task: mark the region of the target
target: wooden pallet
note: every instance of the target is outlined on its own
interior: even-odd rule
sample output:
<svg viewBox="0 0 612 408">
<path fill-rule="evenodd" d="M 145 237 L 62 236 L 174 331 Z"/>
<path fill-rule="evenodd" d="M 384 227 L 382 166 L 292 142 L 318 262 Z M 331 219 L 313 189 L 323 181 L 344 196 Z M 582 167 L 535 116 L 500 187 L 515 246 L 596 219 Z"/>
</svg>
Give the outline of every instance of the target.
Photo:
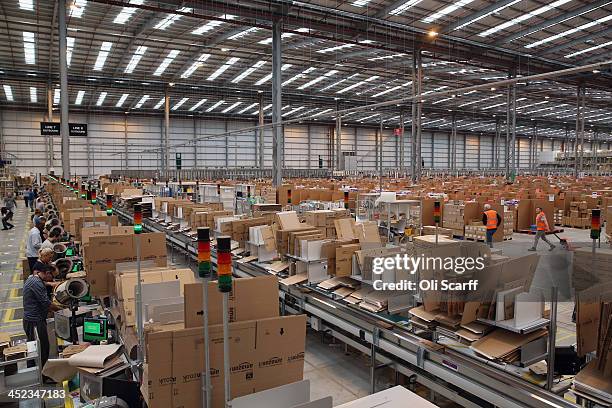
<svg viewBox="0 0 612 408">
<path fill-rule="evenodd" d="M 514 232 L 519 233 L 532 235 L 535 235 L 536 231 L 534 231 L 530 229 L 526 230 L 519 230 Z M 561 233 L 565 231 L 563 229 L 555 228 L 554 230 L 546 232 L 546 235 Z"/>
</svg>

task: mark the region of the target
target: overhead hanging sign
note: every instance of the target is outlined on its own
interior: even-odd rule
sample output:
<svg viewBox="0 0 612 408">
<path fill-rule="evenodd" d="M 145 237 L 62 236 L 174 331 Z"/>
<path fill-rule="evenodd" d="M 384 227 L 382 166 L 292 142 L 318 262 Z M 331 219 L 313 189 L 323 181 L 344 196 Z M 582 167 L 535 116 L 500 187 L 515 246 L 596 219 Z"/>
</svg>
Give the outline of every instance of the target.
<svg viewBox="0 0 612 408">
<path fill-rule="evenodd" d="M 60 136 L 60 122 L 40 122 L 40 128 L 42 136 Z M 69 136 L 87 136 L 87 124 L 69 123 Z"/>
<path fill-rule="evenodd" d="M 87 136 L 87 124 L 69 123 L 69 136 Z"/>
<path fill-rule="evenodd" d="M 44 136 L 53 136 L 60 135 L 60 123 L 56 122 L 40 122 L 40 127 L 41 135 Z"/>
</svg>

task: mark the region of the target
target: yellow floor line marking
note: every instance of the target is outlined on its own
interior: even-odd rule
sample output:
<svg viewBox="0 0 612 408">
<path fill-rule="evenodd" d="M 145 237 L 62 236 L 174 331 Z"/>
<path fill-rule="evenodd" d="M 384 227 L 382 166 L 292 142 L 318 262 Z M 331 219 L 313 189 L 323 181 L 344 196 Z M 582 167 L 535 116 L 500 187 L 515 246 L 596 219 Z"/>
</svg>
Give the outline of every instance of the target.
<svg viewBox="0 0 612 408">
<path fill-rule="evenodd" d="M 21 319 L 15 320 L 14 321 L 15 308 L 13 308 L 6 311 L 5 314 L 3 321 L 3 323 L 9 323 L 21 321 Z"/>
<path fill-rule="evenodd" d="M 20 273 L 16 273 L 13 275 L 12 282 L 13 283 L 18 283 L 22 280 L 21 278 L 22 274 Z"/>
<path fill-rule="evenodd" d="M 18 288 L 12 288 L 9 297 L 9 299 L 20 299 L 21 297 L 22 296 L 18 296 Z"/>
</svg>

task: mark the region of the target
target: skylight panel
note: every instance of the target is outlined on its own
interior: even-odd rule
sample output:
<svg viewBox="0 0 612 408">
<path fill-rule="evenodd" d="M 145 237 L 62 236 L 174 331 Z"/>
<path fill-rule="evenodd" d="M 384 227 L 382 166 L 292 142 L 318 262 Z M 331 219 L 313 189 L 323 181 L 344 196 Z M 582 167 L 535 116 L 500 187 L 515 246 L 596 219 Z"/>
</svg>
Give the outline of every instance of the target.
<svg viewBox="0 0 612 408">
<path fill-rule="evenodd" d="M 102 106 L 107 95 L 107 92 L 101 92 L 98 99 L 96 103 L 96 106 Z"/>
<path fill-rule="evenodd" d="M 502 102 L 504 103 L 499 103 L 485 107 L 482 108 L 482 110 L 487 110 L 502 106 L 506 105 L 506 102 Z"/>
<path fill-rule="evenodd" d="M 77 92 L 77 96 L 75 102 L 76 105 L 81 105 L 83 98 L 85 94 L 85 92 L 84 90 L 80 90 Z"/>
<path fill-rule="evenodd" d="M 160 108 L 165 102 L 165 98 L 162 97 L 154 107 L 155 110 L 160 109 Z"/>
<path fill-rule="evenodd" d="M 155 25 L 154 29 L 164 30 L 177 21 L 181 18 L 181 15 L 177 14 L 168 14 L 167 16 Z M 188 7 L 183 7 L 179 9 L 176 11 L 188 13 L 192 11 L 192 9 Z"/>
<path fill-rule="evenodd" d="M 153 75 L 157 76 L 161 76 L 163 73 L 167 68 L 179 54 L 181 52 L 178 50 L 171 50 L 156 70 Z"/>
<path fill-rule="evenodd" d="M 443 17 L 463 7 L 468 4 L 472 3 L 475 0 L 460 0 L 452 4 L 435 13 L 428 16 L 421 20 L 422 22 L 427 23 L 431 23 L 438 20 Z"/>
<path fill-rule="evenodd" d="M 283 114 L 282 116 L 289 116 L 306 108 L 305 106 L 301 106 L 296 108 L 295 108 Z"/>
<path fill-rule="evenodd" d="M 14 101 L 14 98 L 11 86 L 9 85 L 3 85 L 4 92 L 6 97 L 7 101 L 12 102 Z"/>
<path fill-rule="evenodd" d="M 529 107 L 536 106 L 544 104 L 549 103 L 549 101 L 542 101 L 540 102 L 534 103 L 521 106 L 516 108 L 516 110 L 521 110 Z"/>
<path fill-rule="evenodd" d="M 368 5 L 371 1 L 372 0 L 354 0 L 352 3 L 353 6 L 360 7 L 364 7 Z"/>
<path fill-rule="evenodd" d="M 30 99 L 31 103 L 36 103 L 37 101 L 37 88 L 35 87 L 31 87 L 29 88 L 30 94 Z"/>
<path fill-rule="evenodd" d="M 122 107 L 122 106 L 126 100 L 129 95 L 130 94 L 124 93 L 120 98 L 116 104 L 115 106 L 118 107 Z"/>
<path fill-rule="evenodd" d="M 206 110 L 206 112 L 210 112 L 212 111 L 226 102 L 223 100 L 221 100 L 214 104 Z"/>
<path fill-rule="evenodd" d="M 35 37 L 33 32 L 23 32 L 23 41 L 25 61 L 26 64 L 35 64 L 36 62 Z"/>
<path fill-rule="evenodd" d="M 254 107 L 258 105 L 258 103 L 251 103 L 253 104 L 249 105 L 246 107 L 237 112 L 239 114 L 243 114 L 247 111 L 252 109 Z"/>
<path fill-rule="evenodd" d="M 81 18 L 85 10 L 85 8 L 87 4 L 87 0 L 74 0 L 71 6 L 70 5 L 70 10 L 69 17 L 80 18 Z"/>
<path fill-rule="evenodd" d="M 404 56 L 407 54 L 403 53 L 399 53 L 397 54 L 389 55 L 370 58 L 369 57 L 368 61 L 376 61 L 390 59 Z"/>
<path fill-rule="evenodd" d="M 365 117 L 358 120 L 360 122 L 365 121 L 372 118 L 379 116 L 381 115 L 378 113 L 375 114 L 373 114 Z"/>
<path fill-rule="evenodd" d="M 220 67 L 207 78 L 207 81 L 211 81 L 215 79 L 225 72 L 228 68 L 235 64 L 240 58 L 236 57 L 233 57 L 229 59 Z"/>
<path fill-rule="evenodd" d="M 272 43 L 274 38 L 270 37 L 263 40 L 259 41 L 259 44 L 267 45 Z M 294 33 L 282 33 L 281 35 L 281 39 L 290 38 L 298 34 Z M 297 31 L 301 33 L 309 33 L 311 29 L 305 28 L 299 28 Z"/>
<path fill-rule="evenodd" d="M 272 76 L 272 73 L 270 73 L 259 80 L 254 84 L 257 86 L 261 85 L 264 83 L 270 80 Z M 281 71 L 284 71 L 292 67 L 292 64 L 283 64 L 281 68 Z"/>
<path fill-rule="evenodd" d="M 322 92 L 332 88 L 346 81 L 356 77 L 360 74 L 358 73 L 352 75 L 347 78 L 343 79 L 339 81 L 334 82 L 319 90 L 319 92 Z"/>
<path fill-rule="evenodd" d="M 247 77 L 265 64 L 265 63 L 266 62 L 261 60 L 257 62 L 252 66 L 244 71 L 231 81 L 233 83 L 237 83 L 241 81 Z"/>
<path fill-rule="evenodd" d="M 132 16 L 137 10 L 137 8 L 133 7 L 127 6 L 122 8 L 121 12 L 117 15 L 113 22 L 117 24 L 125 24 Z M 130 0 L 129 3 L 131 5 L 142 5 L 144 1 L 145 0 Z"/>
<path fill-rule="evenodd" d="M 494 99 L 503 96 L 502 94 L 497 94 L 499 95 L 494 95 L 489 97 L 476 99 L 476 100 L 464 103 L 459 105 L 459 107 L 462 107 L 472 105 L 478 103 L 480 103 L 486 100 Z"/>
<path fill-rule="evenodd" d="M 407 1 L 389 12 L 390 15 L 398 15 L 404 12 L 422 1 L 423 0 L 407 0 Z"/>
<path fill-rule="evenodd" d="M 59 104 L 60 100 L 60 95 L 61 97 L 60 90 L 61 89 L 56 88 L 54 89 L 53 104 Z"/>
<path fill-rule="evenodd" d="M 527 45 L 526 44 L 525 48 L 533 48 L 547 43 L 567 36 L 580 31 L 593 27 L 606 22 L 612 20 L 612 14 L 593 21 L 571 29 L 563 31 L 557 34 L 543 39 Z"/>
<path fill-rule="evenodd" d="M 192 34 L 197 35 L 201 35 L 214 29 L 220 26 L 225 23 L 225 21 L 217 20 L 212 20 L 206 24 L 192 31 Z M 227 20 L 232 20 L 236 18 L 236 16 L 227 14 L 223 16 L 221 16 L 221 18 L 225 18 Z"/>
<path fill-rule="evenodd" d="M 150 100 L 150 96 L 148 95 L 143 95 L 140 99 L 135 106 L 136 109 L 140 109 L 149 98 Z"/>
<path fill-rule="evenodd" d="M 103 42 L 102 44 L 96 60 L 95 64 L 93 68 L 94 71 L 100 71 L 102 70 L 109 53 L 112 47 L 113 43 L 109 42 Z"/>
<path fill-rule="evenodd" d="M 372 95 L 372 97 L 379 97 L 388 93 L 390 93 L 398 90 L 404 87 L 410 86 L 412 84 L 412 80 L 401 85 L 395 86 L 387 89 L 376 94 Z"/>
<path fill-rule="evenodd" d="M 140 61 L 144 54 L 148 48 L 149 47 L 143 46 L 139 46 L 136 50 L 130 61 L 126 67 L 124 73 L 128 73 L 128 74 L 132 73 Z"/>
<path fill-rule="evenodd" d="M 189 100 L 189 98 L 188 97 L 184 97 L 175 104 L 175 105 L 170 109 L 174 111 L 179 109 L 183 104 Z"/>
<path fill-rule="evenodd" d="M 297 88 L 298 90 L 302 90 L 310 87 L 314 85 L 319 82 L 329 78 L 339 72 L 336 70 L 330 70 L 325 74 L 314 79 L 304 84 Z"/>
<path fill-rule="evenodd" d="M 228 36 L 228 40 L 236 40 L 255 32 L 259 31 L 259 28 L 257 27 L 251 27 L 229 37 Z"/>
<path fill-rule="evenodd" d="M 435 101 L 430 104 L 434 105 L 439 104 L 445 102 L 455 99 L 456 98 L 450 97 L 448 98 L 446 98 Z"/>
<path fill-rule="evenodd" d="M 316 51 L 319 53 L 329 53 L 344 49 L 350 48 L 356 46 L 356 44 L 342 44 L 344 45 L 340 45 L 328 48 L 323 49 Z"/>
<path fill-rule="evenodd" d="M 241 102 L 236 102 L 231 105 L 223 110 L 222 113 L 227 113 L 229 112 L 241 104 L 243 103 Z"/>
<path fill-rule="evenodd" d="M 202 99 L 190 108 L 189 111 L 194 111 L 196 110 L 208 100 L 205 98 L 203 99 Z"/>
<path fill-rule="evenodd" d="M 311 67 L 310 67 L 300 73 L 295 75 L 284 82 L 282 84 L 283 87 L 301 78 L 303 78 L 308 74 L 314 71 L 317 68 Z"/>
<path fill-rule="evenodd" d="M 75 38 L 73 37 L 67 37 L 67 65 L 70 66 L 74 47 L 75 43 Z"/>
<path fill-rule="evenodd" d="M 185 71 L 181 76 L 181 78 L 187 78 L 191 76 L 196 70 L 200 68 L 203 64 L 210 56 L 210 54 L 204 53 L 188 68 Z"/>
<path fill-rule="evenodd" d="M 272 104 L 270 104 L 266 105 L 266 106 L 262 108 L 262 112 L 264 112 L 272 107 Z M 256 115 L 260 114 L 259 113 L 259 110 L 256 111 L 251 114 Z"/>
<path fill-rule="evenodd" d="M 340 94 L 348 92 L 348 91 L 363 85 L 367 83 L 375 80 L 379 78 L 379 76 L 372 76 L 364 80 L 351 85 L 336 92 L 338 94 Z"/>
<path fill-rule="evenodd" d="M 475 22 L 485 18 L 493 14 L 495 14 L 502 10 L 511 6 L 521 1 L 522 0 L 516 0 L 514 1 L 503 5 L 489 12 L 479 16 L 460 25 L 453 29 L 453 31 L 461 29 L 465 27 L 474 23 Z"/>
<path fill-rule="evenodd" d="M 326 109 L 316 114 L 312 115 L 312 117 L 317 117 L 325 114 L 333 110 L 334 109 L 329 108 L 327 109 Z"/>
<path fill-rule="evenodd" d="M 441 86 L 432 90 L 424 92 L 420 95 L 426 95 L 432 93 L 448 88 L 448 86 Z M 466 93 L 466 95 L 472 93 L 470 92 L 468 93 Z"/>
<path fill-rule="evenodd" d="M 33 0 L 19 0 L 19 8 L 24 10 L 33 11 L 34 9 L 34 7 Z"/>
<path fill-rule="evenodd" d="M 533 11 L 529 12 L 510 20 L 503 23 L 495 26 L 478 34 L 481 37 L 486 37 L 499 31 L 503 30 L 539 15 L 544 13 L 569 2 L 573 0 L 557 0 L 557 1 L 539 8 Z"/>
</svg>

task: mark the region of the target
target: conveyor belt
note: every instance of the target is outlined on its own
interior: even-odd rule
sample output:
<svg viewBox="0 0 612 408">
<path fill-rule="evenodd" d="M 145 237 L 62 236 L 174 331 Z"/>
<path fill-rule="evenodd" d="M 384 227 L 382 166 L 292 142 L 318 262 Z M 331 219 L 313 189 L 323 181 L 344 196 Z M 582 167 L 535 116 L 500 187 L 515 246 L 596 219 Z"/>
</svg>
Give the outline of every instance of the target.
<svg viewBox="0 0 612 408">
<path fill-rule="evenodd" d="M 447 348 L 440 352 L 426 348 L 419 337 L 397 322 L 363 310 L 351 307 L 303 285 L 287 286 L 279 284 L 279 296 L 283 310 L 308 314 L 311 323 L 316 320 L 323 325 L 319 328 L 369 355 L 376 353 L 376 362 L 385 364 L 408 376 L 416 375 L 416 381 L 465 407 L 491 406 L 512 408 L 525 407 L 543 408 L 548 407 L 579 407 L 577 405 L 552 392 L 521 378 L 517 373 L 507 370 L 505 365 L 480 358 L 468 356 Z M 151 232 L 164 232 L 170 245 L 195 260 L 197 251 L 193 240 L 185 234 L 169 232 L 158 223 L 146 218 L 143 223 L 144 228 Z M 241 277 L 269 275 L 268 271 L 256 264 L 234 262 L 234 274 Z M 132 215 L 123 208 L 115 208 L 115 213 L 125 222 L 132 223 Z M 216 258 L 213 250 L 212 259 L 214 269 Z M 558 387 L 562 390 L 568 387 Z"/>
</svg>

